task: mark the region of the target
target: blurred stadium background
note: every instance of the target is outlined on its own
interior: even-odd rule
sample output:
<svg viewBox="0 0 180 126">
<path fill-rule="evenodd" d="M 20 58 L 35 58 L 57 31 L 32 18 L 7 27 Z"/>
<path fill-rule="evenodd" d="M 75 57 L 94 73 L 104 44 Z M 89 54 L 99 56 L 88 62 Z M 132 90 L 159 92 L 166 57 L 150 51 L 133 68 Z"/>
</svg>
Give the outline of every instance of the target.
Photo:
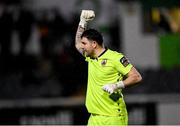
<svg viewBox="0 0 180 126">
<path fill-rule="evenodd" d="M 89 116 L 84 105 L 84 98 L 86 89 L 87 69 L 87 65 L 76 51 L 74 47 L 74 37 L 79 20 L 79 16 L 82 9 L 93 9 L 96 13 L 96 19 L 92 22 L 90 27 L 96 28 L 102 32 L 105 38 L 105 44 L 110 48 L 124 53 L 137 68 L 141 73 L 143 77 L 143 81 L 141 85 L 124 91 L 124 95 L 129 113 L 129 124 L 138 125 L 180 125 L 179 117 L 180 109 L 180 14 L 180 4 L 179 0 L 80 0 L 1 0 L 0 3 L 0 119 L 0 125 L 7 124 L 25 125 L 36 124 L 43 125 L 47 124 L 76 125 L 86 125 L 88 117 Z"/>
</svg>

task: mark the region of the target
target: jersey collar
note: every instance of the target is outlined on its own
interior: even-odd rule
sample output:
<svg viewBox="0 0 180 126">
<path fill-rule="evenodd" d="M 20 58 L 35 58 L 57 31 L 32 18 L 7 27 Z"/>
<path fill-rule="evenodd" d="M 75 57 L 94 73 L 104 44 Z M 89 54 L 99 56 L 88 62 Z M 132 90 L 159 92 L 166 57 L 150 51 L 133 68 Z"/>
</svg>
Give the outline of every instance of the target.
<svg viewBox="0 0 180 126">
<path fill-rule="evenodd" d="M 100 58 L 108 49 L 106 46 L 105 49 L 97 58 L 89 58 L 91 59 L 95 60 L 94 59 L 98 60 L 98 58 Z"/>
<path fill-rule="evenodd" d="M 105 47 L 105 49 L 97 58 L 101 57 L 108 49 Z"/>
</svg>

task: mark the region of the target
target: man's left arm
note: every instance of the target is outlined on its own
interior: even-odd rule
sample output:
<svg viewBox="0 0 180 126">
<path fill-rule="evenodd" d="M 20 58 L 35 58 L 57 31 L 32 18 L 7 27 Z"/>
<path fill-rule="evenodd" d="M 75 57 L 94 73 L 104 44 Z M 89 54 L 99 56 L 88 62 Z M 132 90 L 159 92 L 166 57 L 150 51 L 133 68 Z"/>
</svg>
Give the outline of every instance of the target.
<svg viewBox="0 0 180 126">
<path fill-rule="evenodd" d="M 102 89 L 110 93 L 111 95 L 114 91 L 115 92 L 119 89 L 121 89 L 131 87 L 137 85 L 141 80 L 142 82 L 142 78 L 140 74 L 136 69 L 137 68 L 132 67 L 131 69 L 127 74 L 125 79 L 116 83 L 112 84 L 107 84 L 102 87 Z"/>
<path fill-rule="evenodd" d="M 132 68 L 126 76 L 127 77 L 124 81 L 123 79 L 124 87 L 124 88 L 133 87 L 131 86 L 137 85 L 141 80 L 142 82 L 142 77 L 138 71 L 137 72 L 136 68 L 132 67 Z"/>
</svg>

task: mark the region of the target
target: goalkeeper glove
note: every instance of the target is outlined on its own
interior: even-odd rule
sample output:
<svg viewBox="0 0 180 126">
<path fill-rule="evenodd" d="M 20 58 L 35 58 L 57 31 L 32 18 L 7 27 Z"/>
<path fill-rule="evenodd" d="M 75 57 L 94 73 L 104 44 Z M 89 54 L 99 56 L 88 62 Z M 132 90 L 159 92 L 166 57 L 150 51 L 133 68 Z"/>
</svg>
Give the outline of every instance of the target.
<svg viewBox="0 0 180 126">
<path fill-rule="evenodd" d="M 103 90 L 111 94 L 115 92 L 119 89 L 121 89 L 125 88 L 125 86 L 123 82 L 124 81 L 120 81 L 114 84 L 107 84 L 102 87 Z"/>
<path fill-rule="evenodd" d="M 83 28 L 85 28 L 87 24 L 87 22 L 93 20 L 95 16 L 95 14 L 93 10 L 82 10 L 80 17 L 80 20 L 79 25 Z"/>
</svg>

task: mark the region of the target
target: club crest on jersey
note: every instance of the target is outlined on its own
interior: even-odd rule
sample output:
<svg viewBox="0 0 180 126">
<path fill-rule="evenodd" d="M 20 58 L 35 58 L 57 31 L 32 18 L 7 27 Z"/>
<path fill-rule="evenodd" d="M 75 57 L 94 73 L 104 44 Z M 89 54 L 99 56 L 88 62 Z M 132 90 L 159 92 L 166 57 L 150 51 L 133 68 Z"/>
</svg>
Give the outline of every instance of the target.
<svg viewBox="0 0 180 126">
<path fill-rule="evenodd" d="M 120 61 L 125 68 L 129 63 L 129 61 L 125 56 L 121 58 Z"/>
<path fill-rule="evenodd" d="M 106 65 L 107 61 L 107 59 L 103 59 L 101 62 L 101 65 L 104 66 Z"/>
</svg>

